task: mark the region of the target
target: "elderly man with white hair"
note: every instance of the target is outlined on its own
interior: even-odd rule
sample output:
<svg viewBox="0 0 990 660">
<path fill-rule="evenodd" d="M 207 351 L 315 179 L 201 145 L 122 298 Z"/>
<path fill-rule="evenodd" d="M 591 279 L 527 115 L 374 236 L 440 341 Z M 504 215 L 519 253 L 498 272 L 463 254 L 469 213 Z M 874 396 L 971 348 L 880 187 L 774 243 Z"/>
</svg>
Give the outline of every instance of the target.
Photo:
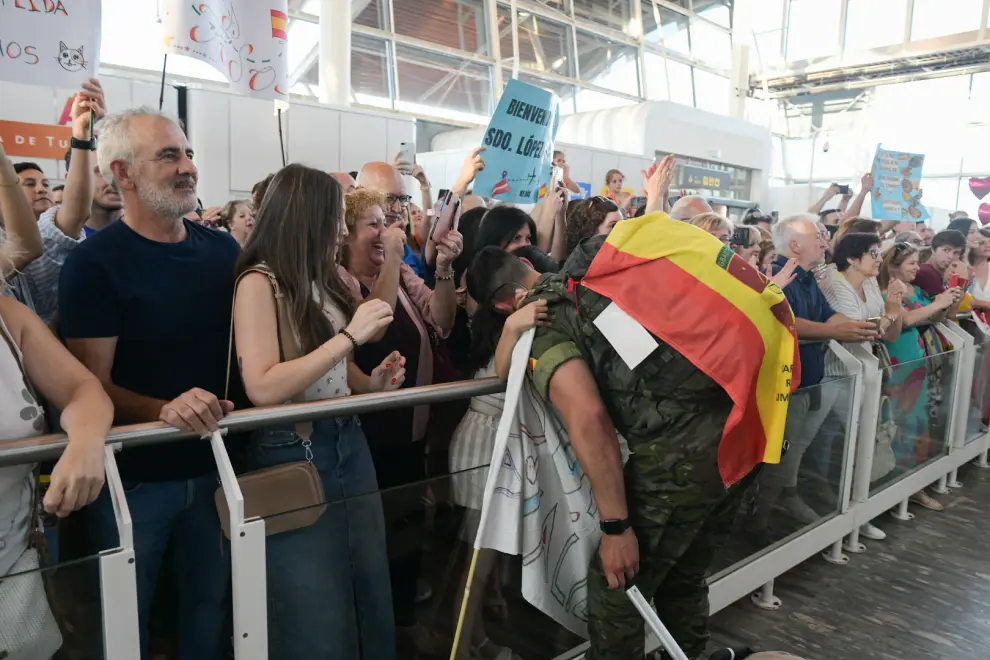
<svg viewBox="0 0 990 660">
<path fill-rule="evenodd" d="M 233 409 L 233 402 L 219 399 L 226 391 L 234 271 L 240 248 L 232 236 L 183 219 L 197 207 L 198 173 L 188 141 L 177 121 L 152 109 L 136 109 L 106 118 L 97 149 L 100 172 L 122 196 L 124 216 L 79 244 L 68 256 L 61 273 L 59 299 L 62 333 L 71 352 L 98 377 L 114 404 L 116 424 L 162 421 L 200 437 L 218 429 L 220 420 Z M 222 658 L 230 565 L 213 498 L 219 479 L 209 442 L 196 439 L 127 449 L 116 458 L 133 522 L 142 658 L 148 657 L 148 618 L 162 562 L 173 561 L 181 610 L 178 614 L 179 658 Z M 100 551 L 119 545 L 112 500 L 106 487 L 87 511 L 88 529 Z"/>
<path fill-rule="evenodd" d="M 672 207 L 669 214 L 671 218 L 682 221 L 686 221 L 698 215 L 706 213 L 712 213 L 713 209 L 703 197 L 696 195 L 682 196 Z"/>
<path fill-rule="evenodd" d="M 773 241 L 778 256 L 772 265 L 772 271 L 776 276 L 793 258 L 797 263 L 794 280 L 783 289 L 793 311 L 800 341 L 801 375 L 800 390 L 791 395 L 784 439 L 789 446 L 779 465 L 766 467 L 761 480 L 760 502 L 751 525 L 757 532 L 766 529 L 770 507 L 775 504 L 803 525 L 819 521 L 822 516 L 800 498 L 796 489 L 801 460 L 835 401 L 837 389 L 820 385 L 825 373 L 825 355 L 828 341 L 833 339 L 843 342 L 860 342 L 874 340 L 877 335 L 875 326 L 870 322 L 852 320 L 834 311 L 819 288 L 812 270 L 823 262 L 824 252 L 817 225 L 818 216 L 805 213 L 789 217 L 775 225 L 772 230 Z"/>
</svg>

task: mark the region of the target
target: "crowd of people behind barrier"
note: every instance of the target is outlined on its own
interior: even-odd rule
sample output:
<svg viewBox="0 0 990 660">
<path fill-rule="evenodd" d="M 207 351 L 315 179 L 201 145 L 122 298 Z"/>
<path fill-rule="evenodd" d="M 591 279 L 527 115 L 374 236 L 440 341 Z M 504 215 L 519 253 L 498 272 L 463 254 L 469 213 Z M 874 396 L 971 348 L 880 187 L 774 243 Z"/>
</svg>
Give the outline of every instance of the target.
<svg viewBox="0 0 990 660">
<path fill-rule="evenodd" d="M 179 123 L 153 110 L 137 109 L 104 118 L 104 92 L 94 79 L 75 97 L 71 113 L 73 138 L 61 204 L 54 204 L 46 175 L 34 163 L 14 163 L 0 150 L 0 204 L 6 236 L 0 256 L 7 296 L 0 298 L 1 378 L 6 389 L 3 440 L 34 436 L 59 427 L 70 441 L 52 470 L 41 508 L 50 515 L 85 519 L 84 555 L 120 543 L 103 472 L 103 441 L 111 424 L 161 421 L 205 436 L 231 412 L 245 407 L 320 400 L 475 378 L 507 377 L 512 349 L 525 330 L 546 328 L 561 312 L 545 299 L 526 300 L 530 290 L 590 258 L 603 240 L 624 219 L 664 212 L 709 234 L 783 290 L 795 318 L 800 350 L 800 388 L 790 397 L 782 462 L 763 468 L 757 500 L 743 524 L 763 539 L 777 517 L 808 524 L 821 519 L 821 500 L 799 490 L 799 472 L 833 484 L 844 432 L 828 425 L 849 415 L 849 389 L 834 385 L 845 371 L 826 348 L 829 340 L 858 345 L 880 357 L 897 432 L 891 439 L 894 461 L 877 480 L 914 467 L 944 448 L 950 343 L 933 324 L 966 311 L 990 311 L 990 232 L 962 217 L 934 236 L 923 224 L 875 222 L 858 216 L 873 184 L 867 174 L 857 195 L 844 196 L 838 209 L 823 210 L 835 188 L 808 211 L 780 220 L 752 208 L 736 226 L 698 195 L 671 200 L 676 160 L 670 155 L 643 173 L 645 204 L 632 210 L 618 171 L 608 172 L 610 195 L 575 200 L 564 153 L 554 154 L 564 182 L 529 212 L 471 194 L 471 183 L 484 165 L 484 149 L 474 149 L 451 191 L 439 199 L 417 163 L 366 163 L 356 173 L 329 173 L 292 163 L 257 184 L 250 200 L 213 200 L 221 206 L 201 208 L 193 153 Z M 293 508 L 338 502 L 315 520 L 289 519 L 267 540 L 270 658 L 431 658 L 449 648 L 419 621 L 417 605 L 431 596 L 422 541 L 430 523 L 420 502 L 389 502 L 377 493 L 414 485 L 450 473 L 450 502 L 459 508 L 463 543 L 474 542 L 503 396 L 488 395 L 466 402 L 396 409 L 384 414 L 332 418 L 225 438 L 238 470 L 263 478 L 278 466 L 299 465 L 321 490 L 285 494 Z M 160 653 L 150 631 L 163 571 L 175 576 L 172 625 L 176 658 L 226 658 L 231 560 L 216 511 L 217 468 L 208 443 L 194 440 L 131 449 L 116 456 L 134 527 L 142 658 Z M 35 524 L 33 465 L 0 469 L 0 548 L 0 577 L 28 570 L 39 562 L 28 542 Z M 485 619 L 505 614 L 498 552 L 481 552 L 463 625 L 460 658 L 519 658 L 489 639 Z M 593 658 L 633 657 L 642 644 L 642 622 L 603 595 L 590 612 Z M 605 531 L 600 567 L 605 579 L 633 577 L 646 553 L 668 550 L 639 546 L 635 561 L 605 550 L 613 532 Z M 694 619 L 667 622 L 676 639 L 695 657 L 706 647 L 705 609 L 699 605 Z M 432 227 L 446 205 L 456 205 L 457 224 L 438 239 Z M 704 590 L 705 564 L 680 585 L 693 602 Z M 54 653 L 53 642 L 24 633 L 25 648 Z M 419 206 L 405 193 L 408 176 L 420 183 Z M 923 490 L 912 500 L 933 510 L 942 506 Z M 862 534 L 882 541 L 883 531 L 867 523 Z M 101 119 L 98 141 L 91 138 L 91 118 Z M 739 500 L 721 526 L 732 526 Z"/>
</svg>

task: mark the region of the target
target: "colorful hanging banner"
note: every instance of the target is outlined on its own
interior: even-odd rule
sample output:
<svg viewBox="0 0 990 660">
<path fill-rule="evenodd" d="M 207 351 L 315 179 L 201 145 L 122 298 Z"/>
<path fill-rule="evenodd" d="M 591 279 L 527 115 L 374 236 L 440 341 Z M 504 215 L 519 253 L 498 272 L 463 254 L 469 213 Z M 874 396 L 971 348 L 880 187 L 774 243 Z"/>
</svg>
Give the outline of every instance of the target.
<svg viewBox="0 0 990 660">
<path fill-rule="evenodd" d="M 287 53 L 288 25 L 287 0 L 268 0 L 264 3 L 253 0 L 165 0 L 163 8 L 164 46 L 166 53 L 190 57 L 206 62 L 222 73 L 236 92 L 249 97 L 288 101 L 288 72 Z"/>
</svg>

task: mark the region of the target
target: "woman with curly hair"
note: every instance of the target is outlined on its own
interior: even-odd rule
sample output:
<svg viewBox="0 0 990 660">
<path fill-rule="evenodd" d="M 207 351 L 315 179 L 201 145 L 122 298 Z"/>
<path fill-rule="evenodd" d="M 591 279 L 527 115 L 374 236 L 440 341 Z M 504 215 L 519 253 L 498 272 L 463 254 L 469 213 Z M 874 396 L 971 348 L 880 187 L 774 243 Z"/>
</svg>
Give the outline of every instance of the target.
<svg viewBox="0 0 990 660">
<path fill-rule="evenodd" d="M 617 222 L 621 221 L 623 217 L 618 205 L 610 198 L 603 196 L 598 196 L 578 201 L 568 207 L 566 222 L 565 239 L 565 261 L 581 241 L 594 235 L 607 235 Z"/>
</svg>

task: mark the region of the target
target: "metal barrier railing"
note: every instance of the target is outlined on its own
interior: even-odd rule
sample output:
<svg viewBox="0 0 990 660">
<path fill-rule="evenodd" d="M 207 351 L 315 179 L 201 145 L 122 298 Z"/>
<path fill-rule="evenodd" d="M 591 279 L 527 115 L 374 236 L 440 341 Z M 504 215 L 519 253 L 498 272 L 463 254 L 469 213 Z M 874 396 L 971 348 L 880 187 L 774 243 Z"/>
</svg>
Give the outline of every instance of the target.
<svg viewBox="0 0 990 660">
<path fill-rule="evenodd" d="M 219 425 L 229 433 L 238 433 L 273 426 L 340 416 L 349 416 L 396 408 L 436 404 L 505 391 L 505 385 L 496 378 L 489 378 L 410 388 L 389 392 L 372 393 L 316 402 L 253 408 L 231 413 Z M 68 444 L 67 436 L 63 434 L 52 434 L 3 443 L 0 447 L 0 467 L 57 459 Z M 114 427 L 105 439 L 107 444 L 119 445 L 121 449 L 171 442 L 198 437 L 193 433 L 185 432 L 159 422 Z"/>
</svg>

